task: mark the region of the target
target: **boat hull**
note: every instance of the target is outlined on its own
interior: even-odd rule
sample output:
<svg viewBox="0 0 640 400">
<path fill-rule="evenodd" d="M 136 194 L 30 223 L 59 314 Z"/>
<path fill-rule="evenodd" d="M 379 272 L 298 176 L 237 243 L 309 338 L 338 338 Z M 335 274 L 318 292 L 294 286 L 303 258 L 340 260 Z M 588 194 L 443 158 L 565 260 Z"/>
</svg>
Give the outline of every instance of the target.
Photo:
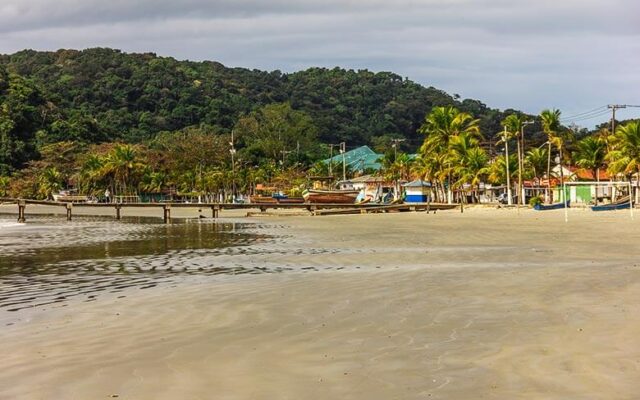
<svg viewBox="0 0 640 400">
<path fill-rule="evenodd" d="M 352 191 L 348 190 L 344 191 L 338 190 L 332 191 L 326 190 L 308 190 L 303 193 L 303 197 L 306 203 L 321 203 L 328 204 L 326 203 L 337 204 L 354 204 L 359 193 L 359 191 Z"/>
<path fill-rule="evenodd" d="M 627 203 L 617 204 L 609 204 L 605 205 L 593 206 L 591 207 L 592 211 L 610 211 L 624 209 L 628 209 L 630 208 L 630 204 L 628 201 Z"/>
<path fill-rule="evenodd" d="M 547 204 L 549 205 L 542 204 L 538 204 L 534 206 L 534 210 L 540 211 L 549 210 L 554 210 L 561 209 L 565 208 L 565 202 L 560 202 L 562 203 Z M 566 206 L 568 209 L 570 206 L 570 200 L 566 201 Z"/>
</svg>

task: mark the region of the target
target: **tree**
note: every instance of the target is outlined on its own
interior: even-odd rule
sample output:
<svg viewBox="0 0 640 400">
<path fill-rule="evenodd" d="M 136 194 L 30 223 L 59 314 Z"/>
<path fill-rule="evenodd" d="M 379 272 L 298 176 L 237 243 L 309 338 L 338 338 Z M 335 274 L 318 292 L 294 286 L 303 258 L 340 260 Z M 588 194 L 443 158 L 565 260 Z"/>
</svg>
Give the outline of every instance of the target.
<svg viewBox="0 0 640 400">
<path fill-rule="evenodd" d="M 560 162 L 561 182 L 564 182 L 564 179 L 562 165 L 562 149 L 563 143 L 562 138 L 558 135 L 561 128 L 560 119 L 561 112 L 556 109 L 546 109 L 541 112 L 540 117 L 541 118 L 544 132 L 547 136 L 548 144 L 547 176 L 549 188 L 551 187 L 550 179 L 551 175 L 551 146 L 554 145 L 558 148 L 559 152 Z"/>
<path fill-rule="evenodd" d="M 256 164 L 269 160 L 279 160 L 284 167 L 288 160 L 292 160 L 306 164 L 315 159 L 320 149 L 316 144 L 317 129 L 308 115 L 303 112 L 294 110 L 289 103 L 267 105 L 259 109 L 248 116 L 240 119 L 233 130 L 242 148 L 240 157 L 252 161 Z"/>
<path fill-rule="evenodd" d="M 533 178 L 537 180 L 539 186 L 543 172 L 547 169 L 548 154 L 548 150 L 544 148 L 535 148 L 528 151 L 525 158 L 525 165 L 531 169 L 532 174 Z"/>
<path fill-rule="evenodd" d="M 420 149 L 421 157 L 425 160 L 430 159 L 437 160 L 437 169 L 433 174 L 442 188 L 447 187 L 448 197 L 451 198 L 452 180 L 456 160 L 452 159 L 450 144 L 455 137 L 462 136 L 465 142 L 475 141 L 473 145 L 477 146 L 477 141 L 481 136 L 478 120 L 473 118 L 470 114 L 464 113 L 452 107 L 435 107 L 425 118 L 425 122 L 418 131 L 425 134 L 424 142 Z"/>
<path fill-rule="evenodd" d="M 102 169 L 104 175 L 109 177 L 113 183 L 114 195 L 121 194 L 128 194 L 130 187 L 140 175 L 144 168 L 144 164 L 138 159 L 138 152 L 134 146 L 126 144 L 117 144 L 106 157 L 103 164 Z"/>
<path fill-rule="evenodd" d="M 479 185 L 488 172 L 487 166 L 489 158 L 486 152 L 478 146 L 478 141 L 468 134 L 464 133 L 452 138 L 450 142 L 450 156 L 454 164 L 453 172 L 457 179 L 455 185 L 459 188 L 464 188 L 464 184 L 470 184 L 472 188 L 474 202 L 478 202 L 478 195 Z"/>
<path fill-rule="evenodd" d="M 39 194 L 45 198 L 52 198 L 53 193 L 61 191 L 64 181 L 64 176 L 54 167 L 48 167 L 42 171 L 39 177 Z"/>
<path fill-rule="evenodd" d="M 614 135 L 610 138 L 612 147 L 612 150 L 607 154 L 605 158 L 609 163 L 609 170 L 611 174 L 623 174 L 630 179 L 634 173 L 637 174 L 636 185 L 636 191 L 640 190 L 639 186 L 640 174 L 640 121 L 633 121 L 617 127 Z"/>
<path fill-rule="evenodd" d="M 604 165 L 604 161 L 606 146 L 604 140 L 594 136 L 587 136 L 578 142 L 576 146 L 577 147 L 573 154 L 573 158 L 576 165 L 582 168 L 589 169 L 592 173 L 595 179 L 599 182 L 599 170 Z M 597 205 L 598 199 L 598 187 L 596 187 L 595 205 Z"/>
<path fill-rule="evenodd" d="M 0 197 L 7 197 L 11 180 L 11 178 L 7 176 L 0 176 Z"/>
</svg>

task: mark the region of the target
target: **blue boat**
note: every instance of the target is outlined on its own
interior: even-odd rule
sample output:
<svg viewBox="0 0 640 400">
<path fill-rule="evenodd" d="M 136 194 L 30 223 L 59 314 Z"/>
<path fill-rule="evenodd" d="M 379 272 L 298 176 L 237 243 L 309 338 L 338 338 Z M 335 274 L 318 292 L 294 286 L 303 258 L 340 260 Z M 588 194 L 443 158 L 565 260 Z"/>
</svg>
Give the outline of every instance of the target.
<svg viewBox="0 0 640 400">
<path fill-rule="evenodd" d="M 549 210 L 564 209 L 565 207 L 565 202 L 561 202 L 559 203 L 555 203 L 546 205 L 544 204 L 537 204 L 534 206 L 534 210 L 542 211 L 545 210 Z M 570 200 L 566 200 L 566 207 L 569 208 L 570 206 Z"/>
<path fill-rule="evenodd" d="M 626 200 L 626 202 L 622 203 L 619 202 L 610 204 L 594 206 L 591 206 L 592 211 L 608 211 L 624 209 L 629 209 L 631 204 L 630 200 Z"/>
</svg>

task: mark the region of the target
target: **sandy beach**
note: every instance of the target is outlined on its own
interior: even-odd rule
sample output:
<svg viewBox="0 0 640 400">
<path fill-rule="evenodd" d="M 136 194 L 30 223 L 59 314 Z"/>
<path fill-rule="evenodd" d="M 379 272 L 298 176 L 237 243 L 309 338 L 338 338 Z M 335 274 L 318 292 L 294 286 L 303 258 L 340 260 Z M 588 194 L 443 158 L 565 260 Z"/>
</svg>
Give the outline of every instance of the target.
<svg viewBox="0 0 640 400">
<path fill-rule="evenodd" d="M 640 310 L 640 263 L 635 253 L 640 235 L 640 216 L 632 221 L 626 211 L 597 214 L 585 209 L 572 209 L 567 224 L 561 211 L 535 212 L 530 210 L 469 208 L 462 215 L 459 211 L 316 217 L 296 216 L 255 218 L 272 240 L 215 256 L 217 265 L 256 266 L 276 273 L 194 277 L 179 284 L 163 285 L 144 290 L 132 288 L 123 292 L 125 296 L 103 296 L 92 302 L 76 302 L 15 312 L 2 311 L 0 335 L 0 399 L 95 399 L 115 397 L 123 399 L 490 399 L 635 399 L 640 378 L 640 322 L 635 318 Z M 244 211 L 222 215 L 232 221 L 240 218 Z M 199 263 L 198 254 L 178 262 Z M 197 210 L 184 210 L 184 217 L 197 215 Z"/>
</svg>

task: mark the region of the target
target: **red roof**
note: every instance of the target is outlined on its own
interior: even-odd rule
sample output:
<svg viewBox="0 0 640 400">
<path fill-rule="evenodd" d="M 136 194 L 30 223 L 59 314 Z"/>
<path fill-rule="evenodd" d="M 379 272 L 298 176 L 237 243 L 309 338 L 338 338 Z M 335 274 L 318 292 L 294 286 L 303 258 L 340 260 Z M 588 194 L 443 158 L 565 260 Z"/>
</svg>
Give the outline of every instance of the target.
<svg viewBox="0 0 640 400">
<path fill-rule="evenodd" d="M 598 180 L 592 170 L 588 169 L 573 167 L 569 167 L 569 168 L 578 180 L 591 181 L 597 181 L 595 180 L 606 181 L 611 180 L 611 176 L 607 173 L 606 169 L 600 169 L 596 172 L 598 172 Z"/>
</svg>

